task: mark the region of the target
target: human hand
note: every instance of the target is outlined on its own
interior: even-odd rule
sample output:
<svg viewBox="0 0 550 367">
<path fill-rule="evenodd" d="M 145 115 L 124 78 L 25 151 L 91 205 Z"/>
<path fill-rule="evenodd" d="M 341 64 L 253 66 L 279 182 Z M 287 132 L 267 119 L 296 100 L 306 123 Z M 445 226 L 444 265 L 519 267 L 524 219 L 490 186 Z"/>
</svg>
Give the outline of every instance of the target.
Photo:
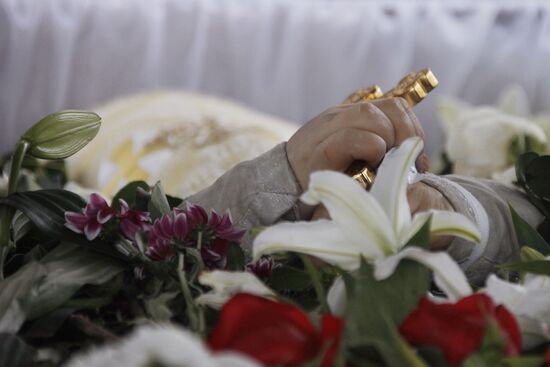
<svg viewBox="0 0 550 367">
<path fill-rule="evenodd" d="M 407 196 L 412 216 L 413 215 L 420 212 L 432 210 L 454 211 L 454 208 L 444 195 L 436 189 L 420 181 L 408 186 L 407 192 Z M 430 239 L 430 248 L 434 250 L 442 250 L 448 247 L 453 237 L 452 236 L 448 236 L 438 235 L 440 236 L 435 236 Z"/>
<path fill-rule="evenodd" d="M 454 211 L 454 208 L 442 193 L 436 189 L 420 181 L 408 186 L 407 192 L 407 196 L 410 208 L 411 215 L 422 212 L 433 210 Z M 447 248 L 453 238 L 450 236 L 435 236 L 430 239 L 430 248 L 434 250 L 441 250 Z M 328 212 L 324 206 L 317 206 L 311 219 L 314 220 L 325 218 L 329 218 Z"/>
<path fill-rule="evenodd" d="M 353 104 L 338 105 L 327 110 L 311 120 L 303 126 L 291 137 L 286 146 L 288 159 L 298 181 L 303 189 L 307 187 L 311 173 L 320 170 L 334 170 L 344 172 L 355 160 L 364 160 L 372 168 L 378 167 L 386 152 L 406 139 L 413 136 L 424 138 L 424 133 L 418 119 L 404 100 L 400 98 L 389 98 Z M 426 170 L 427 159 L 425 155 L 421 155 L 417 161 L 420 171 Z"/>
</svg>

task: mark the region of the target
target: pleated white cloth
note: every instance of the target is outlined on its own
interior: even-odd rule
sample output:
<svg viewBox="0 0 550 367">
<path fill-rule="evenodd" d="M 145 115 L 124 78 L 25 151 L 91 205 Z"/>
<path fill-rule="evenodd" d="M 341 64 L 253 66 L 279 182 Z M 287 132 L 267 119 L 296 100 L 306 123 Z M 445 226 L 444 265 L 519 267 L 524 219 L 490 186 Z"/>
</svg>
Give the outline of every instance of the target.
<svg viewBox="0 0 550 367">
<path fill-rule="evenodd" d="M 239 101 L 259 110 L 302 123 L 328 106 L 339 102 L 355 89 L 377 83 L 387 90 L 409 71 L 431 66 L 441 83 L 434 95 L 416 109 L 427 131 L 429 154 L 442 146 L 442 131 L 432 109 L 436 95 L 449 94 L 477 103 L 492 103 L 502 88 L 511 83 L 518 83 L 526 89 L 533 111 L 550 110 L 550 2 L 486 0 L 409 1 L 187 0 L 0 0 L 0 152 L 11 149 L 17 137 L 29 126 L 45 114 L 65 108 L 89 108 L 118 96 L 153 89 L 187 89 L 216 95 Z"/>
</svg>

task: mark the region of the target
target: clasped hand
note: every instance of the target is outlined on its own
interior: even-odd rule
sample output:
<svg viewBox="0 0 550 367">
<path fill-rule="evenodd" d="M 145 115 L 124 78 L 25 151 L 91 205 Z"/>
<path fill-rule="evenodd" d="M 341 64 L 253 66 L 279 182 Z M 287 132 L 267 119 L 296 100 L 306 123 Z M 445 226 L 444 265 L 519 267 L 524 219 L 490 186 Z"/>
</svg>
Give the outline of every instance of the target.
<svg viewBox="0 0 550 367">
<path fill-rule="evenodd" d="M 402 98 L 389 98 L 360 103 L 339 105 L 328 109 L 308 122 L 291 137 L 287 144 L 287 155 L 297 180 L 303 189 L 307 188 L 311 173 L 320 170 L 333 170 L 345 172 L 355 160 L 363 160 L 372 168 L 378 167 L 388 150 L 410 137 L 416 136 L 424 139 L 425 135 L 418 118 Z M 419 181 L 408 188 L 408 198 L 412 214 L 430 209 L 453 210 L 451 205 L 441 192 Z M 423 152 L 416 161 L 417 168 L 421 173 L 429 169 L 427 156 Z M 437 238 L 432 241 L 432 248 L 445 248 L 449 242 L 449 238 Z M 312 220 L 327 216 L 326 210 L 320 206 L 314 212 Z"/>
</svg>

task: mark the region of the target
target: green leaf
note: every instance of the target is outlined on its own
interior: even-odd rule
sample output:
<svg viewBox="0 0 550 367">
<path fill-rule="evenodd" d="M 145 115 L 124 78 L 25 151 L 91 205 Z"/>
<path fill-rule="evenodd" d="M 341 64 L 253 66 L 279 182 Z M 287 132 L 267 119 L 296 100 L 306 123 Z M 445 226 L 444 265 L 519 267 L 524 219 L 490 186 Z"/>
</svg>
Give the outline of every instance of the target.
<svg viewBox="0 0 550 367">
<path fill-rule="evenodd" d="M 65 219 L 64 215 L 66 211 L 71 211 L 80 212 L 86 203 L 81 197 L 69 191 L 63 190 L 39 190 L 28 192 L 17 192 L 6 197 L 0 200 L 0 204 L 6 205 L 19 210 L 24 213 L 43 234 L 52 239 L 65 241 L 73 243 L 77 243 L 87 248 L 118 259 L 125 259 L 125 257 L 110 244 L 103 241 L 99 238 L 89 242 L 84 235 L 75 233 L 65 227 Z"/>
<path fill-rule="evenodd" d="M 166 195 L 167 200 L 171 209 L 182 206 L 185 204 L 184 200 L 178 197 L 172 196 L 170 195 Z"/>
<path fill-rule="evenodd" d="M 151 199 L 148 205 L 148 211 L 151 213 L 151 217 L 153 221 L 161 217 L 162 215 L 170 213 L 171 209 L 166 196 L 159 181 L 153 187 L 151 195 Z"/>
<path fill-rule="evenodd" d="M 539 157 L 536 153 L 527 153 L 520 157 L 516 164 L 516 171 L 518 178 L 518 184 L 524 189 L 533 205 L 546 216 L 547 222 L 550 217 L 550 198 L 548 184 L 550 177 L 550 156 Z M 546 236 L 546 238 L 550 238 L 550 236 Z"/>
<path fill-rule="evenodd" d="M 69 300 L 79 288 L 86 284 L 99 285 L 106 283 L 125 269 L 123 264 L 110 258 L 91 251 L 74 244 L 62 243 L 46 255 L 40 262 L 46 269 L 46 276 L 40 284 L 32 298 L 28 308 L 28 319 L 34 319 L 54 310 Z"/>
<path fill-rule="evenodd" d="M 0 332 L 16 333 L 26 318 L 32 293 L 36 291 L 39 285 L 47 275 L 47 268 L 41 264 L 36 262 L 32 262 L 19 269 L 17 272 L 0 282 Z"/>
<path fill-rule="evenodd" d="M 15 273 L 0 283 L 0 331 L 16 332 L 25 321 L 40 317 L 54 310 L 68 301 L 83 284 L 92 284 L 99 285 L 108 281 L 125 268 L 120 263 L 106 257 L 72 244 L 65 243 L 58 246 L 50 252 L 39 262 L 32 262 L 24 266 Z"/>
<path fill-rule="evenodd" d="M 506 350 L 506 340 L 502 335 L 499 326 L 495 320 L 489 320 L 482 343 L 478 350 L 463 361 L 462 365 L 465 367 L 485 367 L 500 366 Z"/>
<path fill-rule="evenodd" d="M 541 237 L 537 231 L 533 228 L 523 219 L 519 215 L 514 209 L 513 207 L 509 205 L 514 226 L 516 234 L 520 247 L 526 246 L 530 247 L 536 250 L 541 253 L 545 256 L 550 255 L 550 245 Z"/>
<path fill-rule="evenodd" d="M 273 270 L 271 278 L 269 281 L 269 286 L 273 289 L 279 292 L 284 291 L 297 291 L 306 289 L 312 287 L 311 281 L 309 275 L 305 272 L 296 268 L 285 265 L 284 266 L 278 267 Z"/>
<path fill-rule="evenodd" d="M 245 255 L 240 245 L 232 243 L 228 246 L 226 254 L 227 260 L 226 270 L 233 271 L 244 271 L 245 265 Z"/>
<path fill-rule="evenodd" d="M 539 197 L 543 197 L 550 198 L 550 156 L 549 155 L 545 156 L 542 156 L 532 160 L 525 170 L 525 174 L 528 185 L 534 194 L 538 195 Z"/>
<path fill-rule="evenodd" d="M 546 260 L 534 260 L 536 261 L 519 262 L 503 264 L 498 267 L 505 269 L 515 271 L 531 273 L 533 274 L 546 275 L 550 276 L 550 261 Z"/>
<path fill-rule="evenodd" d="M 507 153 L 507 160 L 509 164 L 512 164 L 518 160 L 521 156 L 523 154 L 527 152 L 540 153 L 544 152 L 546 144 L 539 141 L 529 136 L 522 137 L 517 137 L 512 141 Z"/>
<path fill-rule="evenodd" d="M 400 360 L 393 360 L 401 353 L 388 333 L 388 328 L 392 327 L 397 329 L 406 316 L 415 309 L 420 298 L 428 292 L 430 284 L 430 273 L 428 269 L 416 262 L 408 260 L 403 260 L 392 276 L 382 281 L 377 281 L 373 275 L 373 267 L 363 259 L 360 268 L 355 275 L 355 284 L 352 291 L 348 291 L 348 311 L 346 317 L 345 344 L 349 348 L 369 346 L 378 350 L 385 362 L 391 365 L 399 365 Z"/>
<path fill-rule="evenodd" d="M 386 313 L 382 313 L 380 316 L 382 322 L 386 327 L 381 329 L 378 338 L 365 341 L 358 345 L 355 345 L 348 350 L 348 359 L 353 365 L 360 366 L 380 366 L 399 367 L 403 366 L 418 367 L 428 367 L 426 363 L 408 344 L 400 335 L 395 326 Z"/>
<path fill-rule="evenodd" d="M 73 298 L 67 301 L 64 305 L 64 307 L 78 309 L 78 310 L 89 309 L 95 310 L 108 305 L 112 303 L 113 300 L 112 297 L 99 297 L 91 298 L 87 297 L 85 298 Z"/>
<path fill-rule="evenodd" d="M 135 209 L 141 211 L 148 211 L 149 209 L 148 210 L 149 203 L 151 199 L 151 194 L 147 191 L 140 187 L 138 187 L 136 191 L 135 202 Z"/>
<path fill-rule="evenodd" d="M 12 222 L 12 235 L 13 241 L 16 247 L 18 241 L 22 239 L 33 227 L 32 223 L 21 211 L 17 211 L 14 216 Z"/>
<path fill-rule="evenodd" d="M 421 347 L 418 347 L 417 352 L 421 357 L 429 366 L 434 367 L 448 367 L 448 364 L 445 358 L 445 356 L 441 349 L 434 347 L 425 346 Z"/>
<path fill-rule="evenodd" d="M 534 160 L 540 155 L 532 152 L 528 152 L 523 154 L 517 159 L 515 167 L 516 171 L 516 175 L 519 183 L 523 185 L 527 182 L 526 172 L 527 168 L 532 162 Z"/>
<path fill-rule="evenodd" d="M 532 248 L 527 246 L 523 246 L 520 250 L 520 257 L 522 262 L 532 261 L 537 260 L 545 260 L 545 258 L 543 254 Z"/>
<path fill-rule="evenodd" d="M 22 335 L 26 340 L 39 338 L 44 339 L 53 337 L 63 325 L 66 320 L 77 309 L 69 307 L 61 307 L 31 322 L 27 328 L 26 326 Z"/>
<path fill-rule="evenodd" d="M 408 242 L 405 246 L 415 246 L 420 247 L 425 249 L 429 249 L 430 241 L 430 232 L 431 220 L 431 216 L 426 222 L 420 229 Z"/>
<path fill-rule="evenodd" d="M 537 228 L 537 230 L 542 237 L 544 238 L 547 243 L 550 243 L 550 217 L 548 217 L 544 219 L 544 220 Z"/>
<path fill-rule="evenodd" d="M 389 335 L 393 340 L 393 345 L 395 345 L 398 352 L 401 358 L 405 361 L 407 366 L 428 367 L 428 366 L 416 352 L 404 339 L 399 333 L 395 326 L 388 329 Z"/>
<path fill-rule="evenodd" d="M 36 354 L 36 350 L 27 344 L 20 338 L 18 336 L 5 333 L 1 333 L 0 336 L 0 366 L 19 367 L 26 367 L 32 365 L 32 363 Z"/>
<path fill-rule="evenodd" d="M 28 130 L 27 130 L 21 139 L 30 142 L 29 154 L 36 158 L 47 159 L 64 159 L 74 154 L 80 150 L 92 140 L 97 134 L 101 125 L 101 118 L 96 114 L 92 112 L 80 111 L 68 111 L 55 112 L 45 117 Z"/>
<path fill-rule="evenodd" d="M 539 367 L 543 365 L 545 361 L 543 356 L 521 356 L 519 357 L 512 357 L 503 359 L 502 364 L 503 367 Z"/>
<path fill-rule="evenodd" d="M 128 204 L 130 208 L 135 208 L 136 204 L 136 198 L 138 187 L 148 192 L 150 189 L 149 185 L 144 181 L 134 181 L 129 183 L 119 190 L 115 195 L 112 200 L 112 206 L 119 210 L 120 206 L 119 199 L 123 200 Z"/>
<path fill-rule="evenodd" d="M 181 293 L 179 291 L 175 292 L 163 293 L 156 297 L 143 300 L 147 313 L 153 321 L 162 323 L 163 322 L 168 322 L 174 315 L 168 304 L 171 301 Z"/>
</svg>

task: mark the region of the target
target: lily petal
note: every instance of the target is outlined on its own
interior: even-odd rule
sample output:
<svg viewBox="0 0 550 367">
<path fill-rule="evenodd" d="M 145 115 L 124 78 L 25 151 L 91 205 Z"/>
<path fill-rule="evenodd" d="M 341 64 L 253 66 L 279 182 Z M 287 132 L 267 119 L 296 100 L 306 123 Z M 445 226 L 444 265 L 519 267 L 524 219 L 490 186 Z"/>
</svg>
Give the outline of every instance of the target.
<svg viewBox="0 0 550 367">
<path fill-rule="evenodd" d="M 405 258 L 414 260 L 424 265 L 433 271 L 436 285 L 443 290 L 451 301 L 455 301 L 471 294 L 472 290 L 464 274 L 456 262 L 445 252 L 431 252 L 415 246 L 411 246 L 404 249 L 397 254 L 387 258 L 376 260 L 374 264 L 375 268 L 374 275 L 377 280 L 382 280 L 387 278 L 392 275 L 400 261 Z"/>
<path fill-rule="evenodd" d="M 550 276 L 538 275 L 530 273 L 524 274 L 524 280 L 523 285 L 529 290 L 537 290 L 546 291 L 550 293 Z M 546 260 L 549 260 L 549 257 L 547 255 Z"/>
<path fill-rule="evenodd" d="M 387 217 L 390 219 L 394 233 L 399 234 L 402 230 L 410 225 L 411 219 L 410 209 L 407 197 L 407 188 L 408 182 L 407 178 L 409 171 L 423 147 L 423 142 L 419 137 L 406 139 L 397 149 L 388 152 L 378 170 L 376 179 L 370 191 L 382 208 L 386 209 Z"/>
<path fill-rule="evenodd" d="M 413 218 L 412 223 L 409 228 L 404 228 L 400 235 L 400 243 L 405 244 L 415 235 L 431 216 L 430 235 L 450 235 L 460 237 L 475 242 L 479 242 L 481 238 L 481 234 L 477 226 L 466 217 L 463 214 L 449 211 L 432 210 L 416 214 Z"/>
<path fill-rule="evenodd" d="M 204 272 L 200 274 L 198 279 L 200 284 L 211 287 L 213 291 L 201 295 L 194 300 L 199 304 L 209 305 L 214 308 L 220 308 L 235 294 L 243 292 L 261 296 L 275 296 L 275 292 L 269 288 L 253 274 L 249 272 L 236 272 L 215 270 L 210 272 Z"/>
<path fill-rule="evenodd" d="M 339 316 L 344 316 L 347 309 L 347 294 L 344 279 L 340 276 L 335 279 L 328 292 L 327 297 L 327 302 L 332 313 L 333 314 Z"/>
<path fill-rule="evenodd" d="M 550 293 L 548 289 L 540 288 L 531 288 L 527 285 L 514 284 L 501 279 L 493 274 L 487 279 L 485 291 L 495 302 L 504 305 L 515 315 L 520 327 L 522 335 L 522 342 L 523 348 L 528 349 L 533 348 L 550 339 Z M 543 276 L 536 276 L 540 278 L 550 278 Z M 544 282 L 546 279 L 540 279 Z"/>
<path fill-rule="evenodd" d="M 484 291 L 498 304 L 503 304 L 513 312 L 516 309 L 522 304 L 527 297 L 527 289 L 519 284 L 514 284 L 503 280 L 499 278 L 494 274 L 491 274 L 486 281 L 486 287 Z"/>
<path fill-rule="evenodd" d="M 322 203 L 327 209 L 332 219 L 342 230 L 345 236 L 358 247 L 369 253 L 379 253 L 387 256 L 393 253 L 396 241 L 395 235 L 388 220 L 384 210 L 371 194 L 363 189 L 358 183 L 348 176 L 341 173 L 330 171 L 318 171 L 311 175 L 308 191 L 300 198 L 308 204 L 315 204 Z M 374 247 L 380 248 L 376 251 Z"/>
<path fill-rule="evenodd" d="M 255 238 L 253 245 L 253 261 L 257 260 L 263 255 L 289 251 L 301 253 L 314 256 L 328 263 L 337 265 L 346 270 L 354 270 L 359 267 L 361 254 L 367 258 L 373 258 L 379 255 L 379 249 L 376 247 L 369 247 L 359 248 L 346 239 L 346 237 L 337 225 L 331 221 L 325 220 L 318 220 L 310 222 L 279 223 L 264 230 Z"/>
</svg>

